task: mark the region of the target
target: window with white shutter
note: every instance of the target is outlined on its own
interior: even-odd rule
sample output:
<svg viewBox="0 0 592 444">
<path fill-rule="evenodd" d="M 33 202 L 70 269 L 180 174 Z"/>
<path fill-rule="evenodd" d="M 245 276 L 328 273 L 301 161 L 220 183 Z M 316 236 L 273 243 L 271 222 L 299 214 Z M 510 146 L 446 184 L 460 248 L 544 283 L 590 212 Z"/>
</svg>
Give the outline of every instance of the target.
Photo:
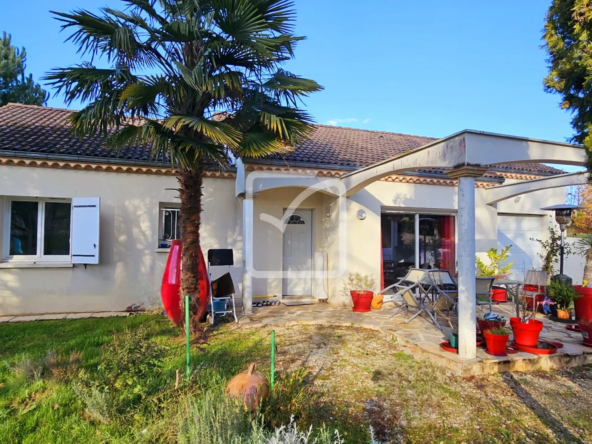
<svg viewBox="0 0 592 444">
<path fill-rule="evenodd" d="M 72 199 L 72 264 L 99 264 L 100 219 L 100 198 L 96 197 L 94 198 L 76 198 Z"/>
</svg>

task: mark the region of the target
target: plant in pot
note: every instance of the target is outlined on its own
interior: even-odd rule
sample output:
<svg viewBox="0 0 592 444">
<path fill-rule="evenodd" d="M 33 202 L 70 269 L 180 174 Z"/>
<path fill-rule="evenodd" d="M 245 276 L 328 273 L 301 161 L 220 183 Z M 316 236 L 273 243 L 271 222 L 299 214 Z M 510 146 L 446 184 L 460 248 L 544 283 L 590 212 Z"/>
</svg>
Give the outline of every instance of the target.
<svg viewBox="0 0 592 444">
<path fill-rule="evenodd" d="M 557 312 L 557 318 L 564 320 L 570 320 L 570 311 L 573 304 L 576 299 L 581 296 L 572 285 L 565 285 L 560 282 L 552 280 L 548 286 L 548 291 L 550 299 L 554 302 Z"/>
<path fill-rule="evenodd" d="M 504 327 L 497 327 L 483 331 L 484 335 L 488 352 L 492 355 L 499 356 L 506 355 L 506 349 L 510 334 L 510 330 Z"/>
<path fill-rule="evenodd" d="M 373 277 L 368 275 L 362 275 L 356 272 L 357 273 L 349 273 L 348 278 L 345 282 L 343 288 L 343 292 L 351 296 L 353 303 L 353 311 L 360 312 L 369 312 L 371 309 L 371 305 L 374 294 L 375 281 Z"/>
<path fill-rule="evenodd" d="M 483 333 L 487 330 L 494 329 L 500 327 L 505 327 L 507 320 L 504 316 L 499 315 L 492 313 L 484 313 L 477 316 L 477 321 L 479 328 L 479 332 Z"/>
<path fill-rule="evenodd" d="M 509 257 L 509 252 L 513 245 L 509 245 L 499 251 L 492 247 L 487 253 L 489 264 L 487 264 L 480 258 L 476 256 L 477 276 L 482 277 L 493 277 L 496 279 L 505 279 L 511 274 L 510 270 L 514 263 L 513 261 L 506 264 L 502 265 Z M 496 302 L 507 302 L 507 289 L 500 287 L 495 287 L 495 281 L 492 290 L 492 300 Z"/>
</svg>

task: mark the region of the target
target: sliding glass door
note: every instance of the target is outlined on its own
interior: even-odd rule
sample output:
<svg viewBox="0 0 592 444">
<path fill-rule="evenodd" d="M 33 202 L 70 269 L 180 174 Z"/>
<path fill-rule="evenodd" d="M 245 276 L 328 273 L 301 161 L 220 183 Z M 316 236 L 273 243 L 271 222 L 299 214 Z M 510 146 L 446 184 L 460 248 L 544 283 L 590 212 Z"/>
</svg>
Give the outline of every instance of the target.
<svg viewBox="0 0 592 444">
<path fill-rule="evenodd" d="M 450 215 L 440 215 L 413 213 L 392 213 L 383 213 L 381 218 L 383 271 L 385 287 L 389 285 L 405 275 L 409 269 L 415 267 L 433 269 L 447 269 L 456 274 L 455 239 L 455 217 Z"/>
</svg>

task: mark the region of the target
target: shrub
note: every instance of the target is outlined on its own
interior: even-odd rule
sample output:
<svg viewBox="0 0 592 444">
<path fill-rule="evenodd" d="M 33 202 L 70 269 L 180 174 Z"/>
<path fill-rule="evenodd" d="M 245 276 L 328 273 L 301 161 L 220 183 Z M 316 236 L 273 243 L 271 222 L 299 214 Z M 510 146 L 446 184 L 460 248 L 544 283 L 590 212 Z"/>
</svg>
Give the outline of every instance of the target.
<svg viewBox="0 0 592 444">
<path fill-rule="evenodd" d="M 501 335 L 501 336 L 505 335 L 509 335 L 511 331 L 508 328 L 504 327 L 497 327 L 486 331 L 488 332 L 487 333 L 494 335 Z"/>
<path fill-rule="evenodd" d="M 509 251 L 513 245 L 509 245 L 499 251 L 492 247 L 487 253 L 491 265 L 487 265 L 478 257 L 476 257 L 476 263 L 478 271 L 477 275 L 480 277 L 491 277 L 502 278 L 506 277 L 510 274 L 510 270 L 514 263 L 514 261 L 502 266 L 502 264 L 509 256 Z"/>
<path fill-rule="evenodd" d="M 556 304 L 558 309 L 565 310 L 569 309 L 573 303 L 580 295 L 572 286 L 568 285 L 563 285 L 562 283 L 555 281 L 551 281 L 548 287 L 549 295 L 552 301 Z"/>
</svg>

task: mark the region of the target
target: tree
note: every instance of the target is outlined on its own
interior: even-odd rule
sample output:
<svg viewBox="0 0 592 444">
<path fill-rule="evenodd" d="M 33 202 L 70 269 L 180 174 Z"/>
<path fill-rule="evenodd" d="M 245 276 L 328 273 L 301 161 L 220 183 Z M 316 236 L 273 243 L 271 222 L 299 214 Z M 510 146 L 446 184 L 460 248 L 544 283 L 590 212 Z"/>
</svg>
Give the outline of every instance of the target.
<svg viewBox="0 0 592 444">
<path fill-rule="evenodd" d="M 168 158 L 179 173 L 183 254 L 182 292 L 191 297 L 193 313 L 199 318 L 203 313 L 197 313 L 198 299 L 199 230 L 201 221 L 202 174 L 205 162 L 215 162 L 222 166 L 228 165 L 233 157 L 260 157 L 288 150 L 312 131 L 312 119 L 297 105 L 309 94 L 322 89 L 316 82 L 302 78 L 281 69 L 280 64 L 293 58 L 296 43 L 304 38 L 293 34 L 295 15 L 292 0 L 124 0 L 125 10 L 102 8 L 98 15 L 81 9 L 68 13 L 52 12 L 62 24 L 62 29 L 74 31 L 69 37 L 90 60 L 80 65 L 52 70 L 46 78 L 67 101 L 80 100 L 88 104 L 72 117 L 73 131 L 80 135 L 101 133 L 107 135 L 110 146 L 117 148 L 138 144 L 150 145 L 154 158 Z M 92 61 L 102 55 L 111 67 L 99 69 Z"/>
<path fill-rule="evenodd" d="M 586 257 L 586 263 L 585 263 L 583 280 L 588 282 L 592 282 L 592 234 L 585 234 L 584 236 L 578 239 L 578 242 L 575 247 L 578 253 Z"/>
<path fill-rule="evenodd" d="M 32 105 L 44 105 L 48 99 L 48 93 L 32 80 L 32 75 L 26 76 L 25 71 L 26 52 L 24 48 L 20 50 L 14 47 L 11 43 L 11 36 L 4 31 L 3 37 L 0 41 L 0 107 L 9 103 L 20 103 Z"/>
</svg>

